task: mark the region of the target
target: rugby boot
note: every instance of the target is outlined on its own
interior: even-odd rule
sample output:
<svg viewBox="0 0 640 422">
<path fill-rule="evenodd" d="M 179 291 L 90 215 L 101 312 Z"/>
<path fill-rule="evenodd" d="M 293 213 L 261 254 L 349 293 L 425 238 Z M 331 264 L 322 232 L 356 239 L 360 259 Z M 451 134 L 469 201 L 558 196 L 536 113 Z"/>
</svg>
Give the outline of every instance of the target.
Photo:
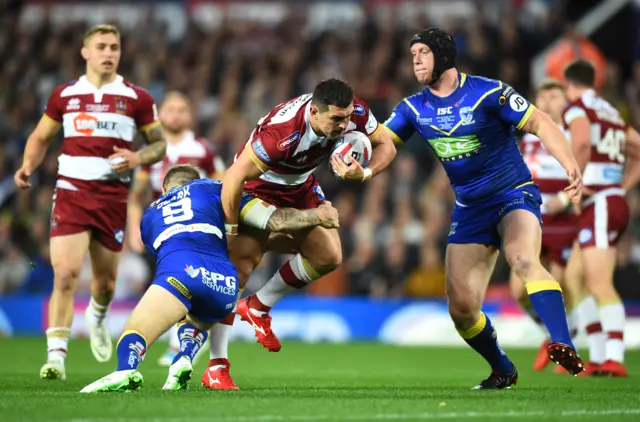
<svg viewBox="0 0 640 422">
<path fill-rule="evenodd" d="M 260 316 L 256 315 L 248 306 L 248 302 L 252 295 L 238 302 L 236 312 L 243 321 L 247 322 L 253 326 L 257 340 L 260 344 L 271 352 L 278 352 L 281 348 L 281 343 L 271 329 L 271 316 L 265 312 L 261 312 L 265 315 Z"/>
</svg>

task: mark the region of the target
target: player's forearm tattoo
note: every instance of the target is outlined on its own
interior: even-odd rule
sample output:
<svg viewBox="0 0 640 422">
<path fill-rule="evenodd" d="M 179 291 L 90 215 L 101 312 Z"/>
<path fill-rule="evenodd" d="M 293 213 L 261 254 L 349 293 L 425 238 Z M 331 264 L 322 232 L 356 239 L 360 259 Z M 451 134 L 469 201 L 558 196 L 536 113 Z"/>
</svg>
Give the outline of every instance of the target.
<svg viewBox="0 0 640 422">
<path fill-rule="evenodd" d="M 320 224 L 320 218 L 315 210 L 300 210 L 292 208 L 279 208 L 269 218 L 267 226 L 270 231 L 274 232 L 301 229 L 316 226 Z"/>
<path fill-rule="evenodd" d="M 140 157 L 143 165 L 151 165 L 161 160 L 165 156 L 166 150 L 166 141 L 164 138 L 162 127 L 158 125 L 153 128 L 143 133 L 144 138 L 148 145 L 139 152 Z"/>
</svg>

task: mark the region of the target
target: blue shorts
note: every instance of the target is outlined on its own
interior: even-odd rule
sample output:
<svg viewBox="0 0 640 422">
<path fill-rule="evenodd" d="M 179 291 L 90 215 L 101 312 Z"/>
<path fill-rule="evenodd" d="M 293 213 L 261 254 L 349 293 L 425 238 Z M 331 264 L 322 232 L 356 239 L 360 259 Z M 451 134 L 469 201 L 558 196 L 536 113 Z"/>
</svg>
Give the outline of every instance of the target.
<svg viewBox="0 0 640 422">
<path fill-rule="evenodd" d="M 498 226 L 503 217 L 513 210 L 522 209 L 529 211 L 537 217 L 542 227 L 542 221 L 540 208 L 542 203 L 539 187 L 535 184 L 528 184 L 503 195 L 499 200 L 492 200 L 490 204 L 475 204 L 466 206 L 456 201 L 451 220 L 447 244 L 476 244 L 491 245 L 501 250 L 501 240 L 498 230 Z"/>
<path fill-rule="evenodd" d="M 155 278 L 153 284 L 163 287 L 181 301 L 187 308 L 190 314 L 204 323 L 214 323 L 230 314 L 237 299 L 238 290 L 236 268 L 231 262 L 213 256 L 191 251 L 176 251 L 164 257 L 158 265 Z"/>
</svg>

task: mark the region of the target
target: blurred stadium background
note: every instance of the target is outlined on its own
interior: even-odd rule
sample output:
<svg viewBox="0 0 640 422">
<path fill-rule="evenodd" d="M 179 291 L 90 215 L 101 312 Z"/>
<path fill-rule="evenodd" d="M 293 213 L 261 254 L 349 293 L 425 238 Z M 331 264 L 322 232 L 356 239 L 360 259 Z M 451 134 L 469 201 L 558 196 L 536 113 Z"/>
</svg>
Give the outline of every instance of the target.
<svg viewBox="0 0 640 422">
<path fill-rule="evenodd" d="M 27 192 L 15 192 L 12 174 L 19 166 L 27 137 L 36 123 L 53 88 L 84 73 L 84 63 L 79 52 L 85 28 L 98 23 L 115 23 L 123 33 L 123 56 L 119 73 L 148 90 L 159 103 L 167 90 L 181 90 L 193 100 L 197 134 L 208 138 L 228 165 L 258 119 L 280 101 L 310 91 L 319 79 L 336 75 L 349 81 L 382 123 L 402 97 L 419 90 L 412 73 L 407 42 L 415 31 L 434 24 L 454 33 L 459 50 L 459 67 L 464 71 L 502 80 L 527 96 L 546 73 L 558 74 L 570 59 L 581 56 L 598 63 L 600 91 L 635 127 L 640 129 L 640 1 L 540 0 L 451 0 L 405 1 L 401 0 L 283 1 L 179 0 L 112 2 L 34 1 L 0 1 L 0 333 L 7 335 L 39 335 L 46 326 L 46 302 L 54 278 L 48 257 L 48 227 L 60 140 L 54 144 L 35 178 L 35 187 Z M 443 256 L 453 196 L 447 179 L 424 142 L 408 142 L 388 172 L 363 185 L 337 182 L 324 167 L 320 172 L 323 189 L 340 211 L 344 259 L 342 267 L 298 296 L 285 299 L 274 311 L 274 329 L 281 337 L 308 340 L 378 340 L 396 343 L 462 344 L 449 321 L 444 300 Z M 629 193 L 634 219 L 620 246 L 616 282 L 632 317 L 625 338 L 631 346 L 640 346 L 640 192 Z M 498 327 L 504 345 L 533 347 L 543 337 L 509 297 L 506 265 L 501 260 L 494 275 L 486 307 Z M 126 248 L 121 261 L 116 302 L 112 305 L 110 323 L 115 336 L 136 300 L 147 286 L 153 271 L 149 259 Z M 82 279 L 73 332 L 84 335 L 83 312 L 91 278 L 88 259 Z M 267 256 L 252 278 L 251 285 L 262 285 L 279 266 L 283 257 Z M 237 323 L 235 337 L 253 339 L 253 331 Z"/>
</svg>

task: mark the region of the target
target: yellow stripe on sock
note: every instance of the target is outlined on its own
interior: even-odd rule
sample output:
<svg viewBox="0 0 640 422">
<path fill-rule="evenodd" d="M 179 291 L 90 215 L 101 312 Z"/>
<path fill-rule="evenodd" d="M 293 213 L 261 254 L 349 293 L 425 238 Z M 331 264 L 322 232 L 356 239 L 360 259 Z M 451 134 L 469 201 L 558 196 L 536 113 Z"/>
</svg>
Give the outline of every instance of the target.
<svg viewBox="0 0 640 422">
<path fill-rule="evenodd" d="M 460 336 L 464 339 L 470 339 L 476 336 L 486 327 L 487 320 L 485 314 L 481 312 L 479 320 L 470 328 L 466 330 L 457 330 Z"/>
<path fill-rule="evenodd" d="M 147 345 L 148 345 L 148 343 L 145 337 L 139 332 L 135 330 L 128 330 L 124 331 L 118 341 L 117 345 L 119 345 L 120 342 L 126 335 L 131 334 L 136 334 L 142 337 Z"/>
<path fill-rule="evenodd" d="M 533 281 L 526 283 L 525 287 L 529 295 L 537 293 L 543 291 L 547 291 L 554 290 L 562 292 L 561 287 L 557 281 L 553 280 L 543 280 L 541 281 Z"/>
<path fill-rule="evenodd" d="M 597 301 L 597 303 L 599 308 L 601 308 L 605 306 L 617 304 L 621 304 L 622 303 L 620 299 L 607 299 L 609 300 L 601 301 L 603 302 Z"/>
<path fill-rule="evenodd" d="M 303 268 L 309 277 L 314 281 L 320 278 L 322 275 L 319 273 L 314 269 L 312 267 L 308 261 L 304 256 L 301 256 L 301 260 Z"/>
</svg>

